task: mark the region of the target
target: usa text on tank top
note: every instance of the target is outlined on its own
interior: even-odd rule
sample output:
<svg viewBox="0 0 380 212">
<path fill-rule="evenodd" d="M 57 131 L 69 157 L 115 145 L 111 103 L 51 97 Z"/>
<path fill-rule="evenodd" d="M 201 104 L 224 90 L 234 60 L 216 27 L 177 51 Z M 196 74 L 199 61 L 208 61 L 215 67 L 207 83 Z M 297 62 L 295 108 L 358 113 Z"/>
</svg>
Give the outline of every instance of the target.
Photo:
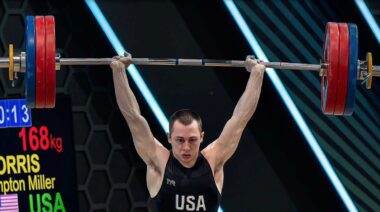
<svg viewBox="0 0 380 212">
<path fill-rule="evenodd" d="M 152 200 L 157 211 L 161 212 L 172 211 L 200 211 L 217 212 L 220 202 L 221 196 L 216 186 L 210 165 L 200 152 L 199 156 L 194 166 L 190 168 L 183 167 L 177 159 L 175 159 L 171 151 L 165 170 L 164 178 L 159 192 Z"/>
</svg>

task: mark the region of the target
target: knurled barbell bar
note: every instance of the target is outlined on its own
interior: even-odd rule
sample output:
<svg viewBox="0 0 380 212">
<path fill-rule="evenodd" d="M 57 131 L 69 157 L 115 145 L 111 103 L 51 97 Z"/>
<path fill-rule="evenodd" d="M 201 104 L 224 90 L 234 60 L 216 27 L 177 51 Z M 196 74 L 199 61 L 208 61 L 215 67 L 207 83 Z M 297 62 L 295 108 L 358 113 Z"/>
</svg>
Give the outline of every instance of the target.
<svg viewBox="0 0 380 212">
<path fill-rule="evenodd" d="M 380 66 L 372 66 L 372 53 L 367 53 L 367 57 L 365 61 L 358 60 L 358 32 L 356 24 L 348 23 L 339 23 L 329 22 L 326 27 L 323 49 L 323 58 L 320 64 L 290 63 L 284 62 L 262 62 L 267 68 L 282 69 L 319 71 L 321 78 L 322 76 L 321 85 L 322 110 L 324 114 L 333 115 L 351 115 L 354 109 L 356 86 L 356 81 L 361 80 L 366 83 L 367 89 L 370 89 L 372 84 L 372 77 L 380 77 Z M 53 108 L 55 105 L 56 70 L 60 70 L 60 67 L 66 65 L 108 65 L 114 60 L 111 58 L 61 58 L 59 54 L 56 54 L 55 37 L 55 22 L 53 16 L 26 16 L 26 52 L 15 55 L 13 51 L 13 44 L 9 45 L 9 57 L 0 58 L 0 68 L 9 68 L 9 81 L 17 80 L 17 73 L 25 73 L 25 94 L 28 108 Z M 132 64 L 139 65 L 169 65 L 192 66 L 225 67 L 245 67 L 245 60 L 221 60 L 199 59 L 161 58 L 132 58 Z"/>
</svg>

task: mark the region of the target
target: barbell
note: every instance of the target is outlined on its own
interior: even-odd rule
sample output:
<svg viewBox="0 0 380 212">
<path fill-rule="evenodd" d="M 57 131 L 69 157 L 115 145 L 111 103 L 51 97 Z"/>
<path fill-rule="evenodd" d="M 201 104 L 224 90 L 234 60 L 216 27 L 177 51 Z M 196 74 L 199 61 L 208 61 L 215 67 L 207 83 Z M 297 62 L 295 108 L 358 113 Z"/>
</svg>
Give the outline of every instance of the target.
<svg viewBox="0 0 380 212">
<path fill-rule="evenodd" d="M 380 66 L 374 66 L 372 63 L 372 53 L 367 53 L 366 60 L 362 61 L 358 60 L 358 30 L 356 24 L 328 22 L 326 27 L 323 48 L 323 57 L 320 64 L 314 64 L 279 62 L 262 62 L 267 68 L 281 69 L 318 71 L 321 78 L 321 105 L 323 113 L 329 115 L 351 115 L 354 110 L 356 86 L 356 81 L 361 80 L 366 83 L 367 89 L 370 89 L 372 84 L 372 77 L 380 77 Z M 62 58 L 56 53 L 55 38 L 55 21 L 53 16 L 27 16 L 25 34 L 26 38 L 25 47 L 26 51 L 15 55 L 13 49 L 13 45 L 9 44 L 9 57 L 4 57 L 0 58 L 0 68 L 8 68 L 9 72 L 9 78 L 13 83 L 17 78 L 17 73 L 25 73 L 25 95 L 27 107 L 32 108 L 51 108 L 55 107 L 56 83 L 56 71 L 60 70 L 61 66 L 70 65 L 108 65 L 114 60 L 111 58 Z M 201 59 L 159 58 L 133 58 L 131 62 L 136 65 L 169 65 L 192 66 L 225 67 L 245 67 L 245 60 L 223 60 Z"/>
</svg>

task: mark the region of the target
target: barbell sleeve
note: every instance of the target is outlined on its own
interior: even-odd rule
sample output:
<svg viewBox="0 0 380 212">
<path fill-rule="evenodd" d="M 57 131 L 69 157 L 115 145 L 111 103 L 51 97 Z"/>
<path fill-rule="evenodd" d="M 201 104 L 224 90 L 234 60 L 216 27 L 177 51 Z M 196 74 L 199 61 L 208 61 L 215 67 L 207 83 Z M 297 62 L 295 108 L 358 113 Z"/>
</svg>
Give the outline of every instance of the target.
<svg viewBox="0 0 380 212">
<path fill-rule="evenodd" d="M 0 60 L 0 68 L 8 68 L 9 66 L 9 58 L 1 57 Z"/>
</svg>

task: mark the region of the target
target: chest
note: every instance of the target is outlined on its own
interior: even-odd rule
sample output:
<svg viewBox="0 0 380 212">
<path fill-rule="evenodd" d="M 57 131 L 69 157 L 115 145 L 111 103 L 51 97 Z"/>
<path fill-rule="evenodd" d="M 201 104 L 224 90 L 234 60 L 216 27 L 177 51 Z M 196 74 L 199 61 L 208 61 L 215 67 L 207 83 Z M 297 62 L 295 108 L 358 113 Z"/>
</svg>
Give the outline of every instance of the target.
<svg viewBox="0 0 380 212">
<path fill-rule="evenodd" d="M 215 186 L 215 182 L 213 178 L 210 174 L 205 174 L 198 176 L 192 176 L 191 174 L 187 175 L 174 175 L 166 174 L 164 177 L 162 185 L 163 189 L 163 191 L 170 195 L 171 194 L 189 195 L 193 195 L 208 194 L 214 192 Z"/>
<path fill-rule="evenodd" d="M 181 176 L 170 176 L 166 175 L 163 182 L 162 192 L 161 194 L 163 198 L 162 200 L 167 203 L 169 207 L 173 207 L 177 211 L 208 211 L 211 205 L 218 205 L 218 195 L 215 188 L 215 182 L 207 175 L 195 177 Z"/>
</svg>

